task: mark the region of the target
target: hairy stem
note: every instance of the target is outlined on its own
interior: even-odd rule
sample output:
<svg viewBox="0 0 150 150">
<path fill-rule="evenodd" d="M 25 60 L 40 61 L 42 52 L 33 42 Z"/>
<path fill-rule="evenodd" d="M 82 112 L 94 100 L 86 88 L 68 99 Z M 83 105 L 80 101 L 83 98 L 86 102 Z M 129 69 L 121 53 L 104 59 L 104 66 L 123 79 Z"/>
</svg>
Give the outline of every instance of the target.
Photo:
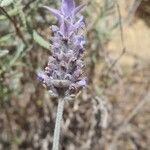
<svg viewBox="0 0 150 150">
<path fill-rule="evenodd" d="M 60 131 L 62 118 L 63 114 L 64 104 L 65 103 L 64 99 L 59 99 L 58 104 L 57 113 L 55 127 L 54 131 L 53 144 L 52 150 L 58 150 L 59 149 L 59 145 Z"/>
</svg>

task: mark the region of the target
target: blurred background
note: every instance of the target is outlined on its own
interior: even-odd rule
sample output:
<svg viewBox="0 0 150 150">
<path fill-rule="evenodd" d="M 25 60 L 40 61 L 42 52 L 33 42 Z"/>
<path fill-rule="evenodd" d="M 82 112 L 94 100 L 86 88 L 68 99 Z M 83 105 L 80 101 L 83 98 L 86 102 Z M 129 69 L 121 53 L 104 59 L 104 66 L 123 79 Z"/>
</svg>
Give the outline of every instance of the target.
<svg viewBox="0 0 150 150">
<path fill-rule="evenodd" d="M 62 150 L 150 150 L 150 91 L 149 93 L 150 80 L 150 0 L 84 0 L 80 1 L 76 0 L 77 4 L 88 3 L 84 13 L 86 17 L 86 28 L 85 32 L 87 41 L 85 56 L 86 67 L 85 71 L 88 78 L 88 87 L 78 94 L 74 101 L 66 102 L 65 106 L 60 144 Z M 59 1 L 53 0 L 0 0 L 0 150 L 50 150 L 52 145 L 52 139 L 56 114 L 57 104 L 57 100 L 50 97 L 46 89 L 37 80 L 36 73 L 38 69 L 44 69 L 47 63 L 48 57 L 51 54 L 49 46 L 50 38 L 52 36 L 50 26 L 57 23 L 50 13 L 39 7 L 45 5 L 50 6 L 55 8 L 59 6 Z"/>
</svg>

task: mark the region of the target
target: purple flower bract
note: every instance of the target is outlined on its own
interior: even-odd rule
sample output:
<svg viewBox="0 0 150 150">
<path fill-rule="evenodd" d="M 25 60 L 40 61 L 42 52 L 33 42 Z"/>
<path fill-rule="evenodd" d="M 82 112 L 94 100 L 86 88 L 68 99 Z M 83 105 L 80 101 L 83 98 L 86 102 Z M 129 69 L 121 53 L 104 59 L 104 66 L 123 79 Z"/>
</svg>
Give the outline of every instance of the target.
<svg viewBox="0 0 150 150">
<path fill-rule="evenodd" d="M 52 95 L 58 97 L 69 97 L 73 95 L 79 91 L 81 89 L 86 86 L 86 82 L 85 78 L 83 74 L 83 69 L 84 65 L 83 58 L 84 46 L 86 42 L 85 38 L 83 34 L 83 30 L 85 26 L 84 17 L 80 15 L 80 11 L 84 8 L 85 5 L 81 5 L 75 8 L 75 4 L 74 0 L 62 0 L 61 7 L 60 11 L 46 6 L 43 7 L 47 9 L 57 18 L 58 22 L 58 26 L 53 25 L 51 28 L 53 32 L 52 43 L 52 56 L 49 57 L 48 64 L 44 71 L 39 73 L 38 77 L 46 86 Z"/>
</svg>

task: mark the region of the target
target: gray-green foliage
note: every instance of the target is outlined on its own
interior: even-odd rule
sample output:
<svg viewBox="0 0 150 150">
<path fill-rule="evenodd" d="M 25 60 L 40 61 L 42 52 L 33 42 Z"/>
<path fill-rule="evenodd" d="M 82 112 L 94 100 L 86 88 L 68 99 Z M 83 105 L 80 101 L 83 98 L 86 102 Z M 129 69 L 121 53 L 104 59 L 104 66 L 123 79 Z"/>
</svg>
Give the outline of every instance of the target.
<svg viewBox="0 0 150 150">
<path fill-rule="evenodd" d="M 7 6 L 14 2 L 14 0 L 1 0 L 0 3 L 1 8 L 2 7 Z"/>
<path fill-rule="evenodd" d="M 100 6 L 95 8 L 95 6 L 94 2 L 95 1 L 91 1 L 91 5 L 94 5 L 94 7 L 92 7 L 91 6 L 92 10 L 91 11 L 90 10 L 88 15 L 90 16 L 90 12 L 93 11 L 93 9 L 94 8 L 97 14 L 97 16 L 93 24 L 92 24 L 95 28 L 97 35 L 98 40 L 101 40 L 102 44 L 110 40 L 112 35 L 113 30 L 117 28 L 118 26 L 119 28 L 120 23 L 119 16 L 118 18 L 118 13 L 119 13 L 116 7 L 117 1 L 115 0 L 104 0 L 104 2 L 103 0 L 101 4 L 100 2 Z"/>
<path fill-rule="evenodd" d="M 15 74 L 22 74 L 21 71 L 21 66 L 27 66 L 31 68 L 32 64 L 26 61 L 26 56 L 27 57 L 31 50 L 37 52 L 34 48 L 37 47 L 42 50 L 43 49 L 50 49 L 48 40 L 44 40 L 47 38 L 41 36 L 39 32 L 35 31 L 41 28 L 41 32 L 42 31 L 44 27 L 48 28 L 47 18 L 47 14 L 45 13 L 44 9 L 40 8 L 41 5 L 48 5 L 47 1 L 35 0 L 37 1 L 21 0 L 0 0 L 0 83 L 1 95 L 0 100 L 1 102 L 6 94 L 10 94 L 9 90 L 11 85 L 7 84 L 6 85 L 6 80 L 14 80 L 12 79 L 16 78 L 16 75 L 11 77 L 6 75 Z M 26 72 L 27 76 L 28 72 Z M 51 2 L 50 0 L 49 3 Z M 38 63 L 37 66 L 38 68 Z M 17 78 L 20 79 L 22 78 Z"/>
<path fill-rule="evenodd" d="M 23 11 L 23 7 L 22 0 L 14 0 L 14 7 L 17 8 L 17 11 L 21 20 L 22 23 L 25 29 L 27 28 L 26 23 L 26 16 L 24 12 Z"/>
<path fill-rule="evenodd" d="M 42 37 L 34 30 L 33 33 L 33 38 L 35 41 L 37 43 L 41 46 L 47 49 L 51 48 L 50 47 L 50 45 L 48 41 L 47 41 Z"/>
<path fill-rule="evenodd" d="M 9 52 L 8 50 L 0 50 L 0 58 L 1 58 L 7 55 Z"/>
</svg>

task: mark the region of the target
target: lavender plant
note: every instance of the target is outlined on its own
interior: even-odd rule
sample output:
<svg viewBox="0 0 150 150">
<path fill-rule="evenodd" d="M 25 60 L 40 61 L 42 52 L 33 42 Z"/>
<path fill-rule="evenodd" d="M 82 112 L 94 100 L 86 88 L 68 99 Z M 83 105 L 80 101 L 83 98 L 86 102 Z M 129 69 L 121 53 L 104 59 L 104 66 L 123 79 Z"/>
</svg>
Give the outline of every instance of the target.
<svg viewBox="0 0 150 150">
<path fill-rule="evenodd" d="M 44 71 L 43 72 L 39 72 L 38 75 L 39 80 L 43 82 L 43 83 L 47 88 L 51 96 L 57 97 L 58 99 L 58 104 L 57 115 L 54 134 L 53 146 L 53 150 L 58 150 L 60 129 L 61 122 L 62 118 L 64 103 L 64 101 L 71 98 L 84 87 L 86 86 L 86 79 L 83 73 L 84 64 L 83 59 L 84 48 L 85 42 L 86 44 L 85 38 L 83 35 L 83 30 L 85 26 L 84 19 L 84 17 L 80 15 L 80 11 L 84 8 L 85 5 L 81 5 L 77 7 L 76 8 L 74 0 L 62 0 L 61 8 L 62 9 L 58 10 L 44 6 L 44 8 L 48 9 L 58 20 L 59 26 L 53 25 L 51 28 L 53 32 L 52 43 L 52 56 L 49 57 L 48 64 Z"/>
</svg>

